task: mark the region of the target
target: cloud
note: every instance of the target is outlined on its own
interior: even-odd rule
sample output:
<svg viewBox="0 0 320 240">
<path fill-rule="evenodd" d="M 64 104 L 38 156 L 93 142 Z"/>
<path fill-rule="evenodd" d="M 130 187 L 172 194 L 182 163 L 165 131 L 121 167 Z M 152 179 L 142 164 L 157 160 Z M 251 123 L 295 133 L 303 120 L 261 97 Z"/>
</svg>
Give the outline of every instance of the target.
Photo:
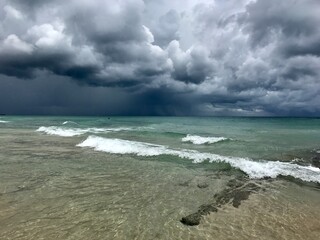
<svg viewBox="0 0 320 240">
<path fill-rule="evenodd" d="M 71 77 L 80 82 L 90 85 L 114 86 L 119 85 L 134 85 L 153 78 L 160 74 L 170 71 L 171 61 L 166 57 L 166 52 L 156 45 L 152 44 L 153 36 L 149 29 L 141 23 L 141 14 L 144 2 L 138 1 L 99 1 L 94 2 L 88 1 L 70 1 L 64 4 L 56 0 L 57 5 L 46 4 L 33 1 L 34 16 L 30 17 L 26 24 L 25 31 L 5 37 L 0 44 L 4 50 L 0 52 L 1 66 L 0 71 L 5 74 L 25 78 L 33 77 L 38 70 L 48 70 L 58 75 Z M 25 6 L 20 0 L 16 6 L 5 5 L 4 9 L 8 9 L 12 12 L 29 11 L 30 6 Z M 9 32 L 10 24 L 3 24 L 4 32 Z M 42 15 L 42 8 L 51 16 L 47 17 Z M 25 22 L 21 19 L 21 25 Z"/>
<path fill-rule="evenodd" d="M 35 79 L 22 84 L 33 84 L 45 72 L 53 79 L 66 79 L 80 85 L 84 89 L 100 88 L 117 89 L 122 97 L 127 94 L 132 101 L 132 114 L 176 115 L 319 115 L 320 71 L 320 3 L 316 0 L 297 1 L 293 0 L 282 1 L 272 0 L 204 0 L 198 1 L 186 0 L 183 5 L 179 0 L 113 0 L 107 1 L 71 0 L 66 2 L 61 0 L 47 1 L 0 0 L 0 70 L 1 78 L 12 77 L 16 79 Z"/>
<path fill-rule="evenodd" d="M 197 27 L 198 41 L 209 48 L 211 58 L 216 60 L 215 70 L 211 75 L 207 75 L 208 80 L 201 84 L 206 88 L 198 88 L 199 95 L 209 92 L 213 95 L 219 94 L 222 88 L 225 96 L 221 99 L 226 99 L 220 108 L 249 110 L 260 109 L 275 115 L 288 115 L 319 114 L 319 107 L 316 106 L 315 93 L 320 91 L 319 79 L 320 73 L 318 66 L 320 62 L 318 45 L 320 29 L 315 23 L 319 21 L 319 2 L 311 0 L 305 1 L 289 1 L 283 2 L 259 0 L 255 1 L 242 1 L 235 7 L 227 6 L 233 1 L 215 1 L 215 3 L 204 4 L 196 6 L 194 16 Z M 231 107 L 227 102 L 228 96 L 234 96 L 240 101 L 233 103 Z M 242 96 L 247 96 L 249 100 L 243 103 Z M 310 86 L 314 86 L 314 90 L 310 90 Z M 220 10 L 226 7 L 225 11 Z"/>
<path fill-rule="evenodd" d="M 172 77 L 177 80 L 194 83 L 199 83 L 203 82 L 206 78 L 210 76 L 214 69 L 215 65 L 215 59 L 210 59 L 208 55 L 209 51 L 205 47 L 201 46 L 194 46 L 185 52 L 180 48 L 179 42 L 175 40 L 170 43 L 167 49 L 168 55 L 173 63 L 174 70 L 172 73 Z"/>
<path fill-rule="evenodd" d="M 181 18 L 178 12 L 172 9 L 171 9 L 163 15 L 158 18 L 155 23 L 151 24 L 151 29 L 153 33 L 155 40 L 155 44 L 160 45 L 158 46 L 164 47 L 168 45 L 171 41 L 180 39 L 179 31 Z"/>
</svg>

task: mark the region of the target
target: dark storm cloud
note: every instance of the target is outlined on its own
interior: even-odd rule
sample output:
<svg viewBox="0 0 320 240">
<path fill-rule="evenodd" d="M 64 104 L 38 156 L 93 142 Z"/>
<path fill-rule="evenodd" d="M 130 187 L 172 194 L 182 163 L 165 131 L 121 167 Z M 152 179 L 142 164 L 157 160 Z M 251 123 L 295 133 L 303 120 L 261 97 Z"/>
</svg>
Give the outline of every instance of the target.
<svg viewBox="0 0 320 240">
<path fill-rule="evenodd" d="M 22 81 L 14 77 L 9 77 L 0 75 L 0 105 L 1 113 L 10 114 L 42 114 L 65 115 L 131 115 L 135 114 L 135 102 L 137 101 L 135 96 L 130 96 L 120 89 L 113 88 L 111 89 L 103 87 L 89 87 L 79 85 L 67 77 L 58 76 L 45 72 L 39 72 L 32 82 L 28 81 Z"/>
<path fill-rule="evenodd" d="M 28 84 L 28 91 L 41 91 L 39 87 L 44 71 L 52 82 L 58 82 L 62 90 L 64 84 L 69 94 L 74 89 L 93 93 L 97 88 L 101 92 L 118 92 L 118 98 L 111 94 L 109 98 L 119 99 L 114 104 L 119 107 L 115 114 L 192 115 L 320 115 L 320 75 L 320 2 L 316 0 L 214 0 L 184 1 L 184 5 L 179 0 L 102 0 L 92 1 L 86 0 L 54 1 L 24 0 L 0 0 L 0 84 L 8 90 L 8 80 L 11 76 L 17 87 Z M 51 91 L 43 86 L 48 92 L 48 100 L 56 97 Z M 126 106 L 120 104 L 121 99 L 131 99 Z M 90 98 L 102 99 L 97 95 L 91 94 Z M 19 82 L 18 78 L 35 80 Z M 27 99 L 32 99 L 28 94 L 20 94 Z M 81 102 L 80 97 L 73 95 L 75 100 Z M 89 105 L 82 103 L 84 110 Z M 65 106 L 70 101 L 65 99 Z"/>
<path fill-rule="evenodd" d="M 1 73 L 13 76 L 29 78 L 38 70 L 48 70 L 58 75 L 69 76 L 76 80 L 89 84 L 106 86 L 111 85 L 126 85 L 129 80 L 134 84 L 170 71 L 171 63 L 167 57 L 165 51 L 153 43 L 153 36 L 149 29 L 142 24 L 141 17 L 143 6 L 143 1 L 85 1 L 67 1 L 69 2 L 55 1 L 46 3 L 32 2 L 31 6 L 26 4 L 22 1 L 14 1 L 12 6 L 8 3 L 4 6 L 5 18 L 2 25 L 2 42 L 0 43 Z M 12 32 L 12 26 L 18 21 L 24 25 L 24 31 Z M 35 14 L 29 17 L 29 11 L 30 7 Z"/>
</svg>

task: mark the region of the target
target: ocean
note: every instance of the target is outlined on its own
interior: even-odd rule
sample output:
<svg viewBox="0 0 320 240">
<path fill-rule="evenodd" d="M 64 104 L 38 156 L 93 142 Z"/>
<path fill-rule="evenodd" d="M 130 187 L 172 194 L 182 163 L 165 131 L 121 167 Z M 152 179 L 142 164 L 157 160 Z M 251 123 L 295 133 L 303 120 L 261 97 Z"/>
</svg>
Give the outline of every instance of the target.
<svg viewBox="0 0 320 240">
<path fill-rule="evenodd" d="M 320 239 L 320 118 L 261 118 L 227 117 L 80 117 L 0 116 L 0 239 L 193 239 Z"/>
</svg>

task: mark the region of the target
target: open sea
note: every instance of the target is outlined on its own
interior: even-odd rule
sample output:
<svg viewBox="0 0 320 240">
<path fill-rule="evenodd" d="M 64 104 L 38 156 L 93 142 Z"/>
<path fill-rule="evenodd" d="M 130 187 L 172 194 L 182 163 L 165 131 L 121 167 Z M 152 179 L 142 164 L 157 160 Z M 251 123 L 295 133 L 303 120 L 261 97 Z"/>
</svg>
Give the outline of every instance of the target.
<svg viewBox="0 0 320 240">
<path fill-rule="evenodd" d="M 256 118 L 224 117 L 56 117 L 0 116 L 0 239 L 56 240 L 107 239 L 235 239 L 320 240 L 320 118 Z"/>
</svg>

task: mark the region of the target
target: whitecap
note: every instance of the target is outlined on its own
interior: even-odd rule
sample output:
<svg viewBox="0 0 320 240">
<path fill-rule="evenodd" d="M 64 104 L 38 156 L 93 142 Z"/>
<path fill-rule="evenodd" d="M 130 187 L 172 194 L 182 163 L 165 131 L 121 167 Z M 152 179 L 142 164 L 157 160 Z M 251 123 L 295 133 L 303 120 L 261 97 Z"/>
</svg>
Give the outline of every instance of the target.
<svg viewBox="0 0 320 240">
<path fill-rule="evenodd" d="M 61 124 L 63 125 L 70 124 L 74 124 L 78 125 L 79 124 L 73 121 L 65 121 Z"/>
<path fill-rule="evenodd" d="M 182 142 L 190 142 L 197 145 L 206 144 L 211 144 L 223 141 L 228 140 L 228 138 L 222 137 L 204 137 L 195 135 L 191 135 L 189 133 L 186 137 L 182 138 Z"/>
<path fill-rule="evenodd" d="M 106 133 L 111 132 L 126 131 L 133 130 L 130 128 L 121 127 L 117 128 L 70 128 L 53 126 L 45 127 L 46 126 L 41 126 L 35 131 L 39 132 L 43 132 L 49 135 L 55 135 L 65 137 L 70 137 L 82 135 L 88 133 Z"/>
<path fill-rule="evenodd" d="M 47 127 L 41 126 L 43 127 L 39 127 L 36 131 L 39 132 L 43 132 L 49 135 L 55 135 L 65 137 L 71 137 L 81 135 L 87 132 L 87 130 L 83 129 L 82 129 L 62 128 L 53 126 Z"/>
<path fill-rule="evenodd" d="M 173 151 L 164 146 L 160 145 L 153 144 L 133 141 L 118 139 L 111 139 L 94 136 L 89 136 L 86 140 L 76 146 L 83 147 L 89 147 L 93 148 L 98 151 L 100 151 L 118 154 L 135 154 L 139 156 L 155 156 L 163 154 L 171 154 Z"/>
<path fill-rule="evenodd" d="M 199 163 L 204 161 L 215 162 L 225 162 L 230 164 L 231 166 L 239 169 L 246 173 L 250 178 L 260 178 L 269 177 L 274 178 L 280 175 L 291 176 L 306 181 L 320 183 L 320 169 L 310 166 L 301 166 L 296 164 L 276 161 L 255 161 L 249 158 L 231 157 L 208 153 L 203 153 L 198 151 L 185 149 L 172 149 L 166 146 L 141 142 L 118 139 L 110 139 L 94 136 L 91 136 L 76 146 L 93 148 L 94 150 L 99 151 L 116 154 L 134 154 L 140 156 L 150 156 L 169 155 L 192 160 L 195 163 Z"/>
<path fill-rule="evenodd" d="M 9 121 L 0 120 L 0 123 L 8 123 Z"/>
</svg>

